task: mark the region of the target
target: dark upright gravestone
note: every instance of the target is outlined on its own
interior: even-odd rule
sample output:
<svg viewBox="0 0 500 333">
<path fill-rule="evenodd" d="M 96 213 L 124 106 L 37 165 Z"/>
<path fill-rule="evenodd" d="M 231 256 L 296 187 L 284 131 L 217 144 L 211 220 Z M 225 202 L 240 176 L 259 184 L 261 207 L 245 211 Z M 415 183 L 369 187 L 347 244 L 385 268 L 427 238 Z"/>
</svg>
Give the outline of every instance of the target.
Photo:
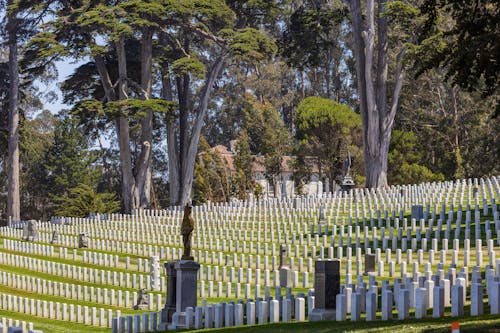
<svg viewBox="0 0 500 333">
<path fill-rule="evenodd" d="M 175 261 L 170 262 L 165 262 L 164 265 L 166 271 L 167 279 L 167 289 L 165 306 L 162 310 L 161 315 L 161 321 L 167 323 L 172 323 L 172 317 L 176 310 L 176 278 Z"/>
<path fill-rule="evenodd" d="M 370 273 L 375 273 L 375 255 L 373 254 L 365 254 L 365 275 L 372 274 Z"/>
<path fill-rule="evenodd" d="M 413 218 L 417 221 L 420 221 L 420 219 L 424 218 L 423 206 L 421 205 L 413 205 L 411 211 L 411 216 L 412 220 Z"/>
<path fill-rule="evenodd" d="M 336 299 L 336 295 L 340 293 L 340 260 L 329 260 L 325 261 L 315 261 L 315 280 L 314 284 L 315 292 L 315 307 L 309 317 L 309 321 L 335 320 Z"/>
</svg>

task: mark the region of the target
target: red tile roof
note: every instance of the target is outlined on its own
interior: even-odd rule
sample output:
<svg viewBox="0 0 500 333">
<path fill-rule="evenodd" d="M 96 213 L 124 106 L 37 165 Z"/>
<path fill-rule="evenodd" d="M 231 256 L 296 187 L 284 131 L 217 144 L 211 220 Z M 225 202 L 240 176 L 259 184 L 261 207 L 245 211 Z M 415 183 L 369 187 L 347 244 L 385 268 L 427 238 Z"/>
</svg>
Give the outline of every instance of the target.
<svg viewBox="0 0 500 333">
<path fill-rule="evenodd" d="M 226 165 L 231 171 L 235 171 L 234 162 L 234 152 L 230 151 L 226 146 L 222 145 L 217 145 L 210 149 L 216 152 Z M 264 161 L 264 156 L 260 155 L 253 155 L 253 160 L 252 171 L 255 173 L 259 172 L 263 173 L 265 172 Z M 281 172 L 293 172 L 293 161 L 295 158 L 295 156 L 291 156 L 285 155 L 282 160 L 281 168 Z M 306 159 L 310 160 L 313 168 L 312 172 L 318 172 L 317 164 L 314 161 L 314 157 L 306 157 Z"/>
</svg>

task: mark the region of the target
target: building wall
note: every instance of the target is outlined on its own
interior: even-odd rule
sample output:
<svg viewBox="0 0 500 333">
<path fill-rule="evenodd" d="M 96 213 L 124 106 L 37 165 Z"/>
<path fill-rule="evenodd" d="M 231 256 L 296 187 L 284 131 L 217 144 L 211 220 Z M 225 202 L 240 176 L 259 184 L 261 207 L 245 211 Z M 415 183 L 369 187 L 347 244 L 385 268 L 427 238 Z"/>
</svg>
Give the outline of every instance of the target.
<svg viewBox="0 0 500 333">
<path fill-rule="evenodd" d="M 292 178 L 292 172 L 284 172 L 281 176 L 282 180 L 278 181 L 276 192 L 277 197 L 281 197 L 285 194 L 283 192 L 284 188 L 283 183 L 284 181 L 286 185 L 286 196 L 293 196 L 297 194 L 297 191 L 295 187 L 295 183 Z M 312 175 L 310 181 L 303 186 L 302 193 L 304 195 L 315 195 L 323 193 L 324 188 L 323 183 L 316 174 Z M 274 196 L 274 193 L 272 185 L 265 177 L 264 174 L 259 172 L 259 173 L 254 174 L 254 181 L 262 186 L 263 191 L 263 195 Z"/>
</svg>

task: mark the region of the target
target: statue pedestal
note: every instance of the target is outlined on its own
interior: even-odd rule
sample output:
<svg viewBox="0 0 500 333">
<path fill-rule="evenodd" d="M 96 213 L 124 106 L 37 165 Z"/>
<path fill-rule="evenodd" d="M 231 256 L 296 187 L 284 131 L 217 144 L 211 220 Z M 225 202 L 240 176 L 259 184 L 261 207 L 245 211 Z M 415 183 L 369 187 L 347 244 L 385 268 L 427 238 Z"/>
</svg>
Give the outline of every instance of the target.
<svg viewBox="0 0 500 333">
<path fill-rule="evenodd" d="M 169 329 L 180 328 L 184 325 L 185 312 L 187 307 L 191 307 L 194 309 L 197 305 L 197 272 L 200 267 L 199 263 L 191 260 L 180 260 L 171 262 L 164 264 L 167 274 L 167 297 L 165 305 L 161 313 L 161 322 L 159 325 L 159 330 L 162 331 Z"/>
<path fill-rule="evenodd" d="M 343 180 L 341 185 L 341 189 L 344 191 L 350 191 L 350 190 L 355 188 L 355 184 L 351 176 L 350 175 L 346 175 Z"/>
<path fill-rule="evenodd" d="M 319 321 L 332 321 L 336 319 L 336 310 L 334 309 L 322 309 L 317 308 L 313 309 L 308 318 L 310 322 Z"/>
<path fill-rule="evenodd" d="M 200 268 L 200 264 L 194 261 L 190 260 L 182 260 L 175 262 L 176 278 L 176 312 L 185 312 L 186 307 L 190 307 L 195 308 L 197 305 L 197 272 Z"/>
</svg>

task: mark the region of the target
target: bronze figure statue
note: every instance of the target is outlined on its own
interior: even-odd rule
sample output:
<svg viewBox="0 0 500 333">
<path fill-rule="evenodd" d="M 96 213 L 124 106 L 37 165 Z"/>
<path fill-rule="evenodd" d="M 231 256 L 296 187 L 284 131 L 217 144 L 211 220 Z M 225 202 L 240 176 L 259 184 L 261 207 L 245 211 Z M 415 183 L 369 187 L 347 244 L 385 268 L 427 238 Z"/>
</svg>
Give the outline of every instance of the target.
<svg viewBox="0 0 500 333">
<path fill-rule="evenodd" d="M 192 207 L 191 205 L 187 204 L 184 209 L 184 214 L 181 226 L 181 233 L 183 237 L 184 252 L 180 260 L 194 260 L 194 258 L 191 254 L 191 239 L 192 233 L 194 229 L 194 219 L 191 217 Z"/>
</svg>

